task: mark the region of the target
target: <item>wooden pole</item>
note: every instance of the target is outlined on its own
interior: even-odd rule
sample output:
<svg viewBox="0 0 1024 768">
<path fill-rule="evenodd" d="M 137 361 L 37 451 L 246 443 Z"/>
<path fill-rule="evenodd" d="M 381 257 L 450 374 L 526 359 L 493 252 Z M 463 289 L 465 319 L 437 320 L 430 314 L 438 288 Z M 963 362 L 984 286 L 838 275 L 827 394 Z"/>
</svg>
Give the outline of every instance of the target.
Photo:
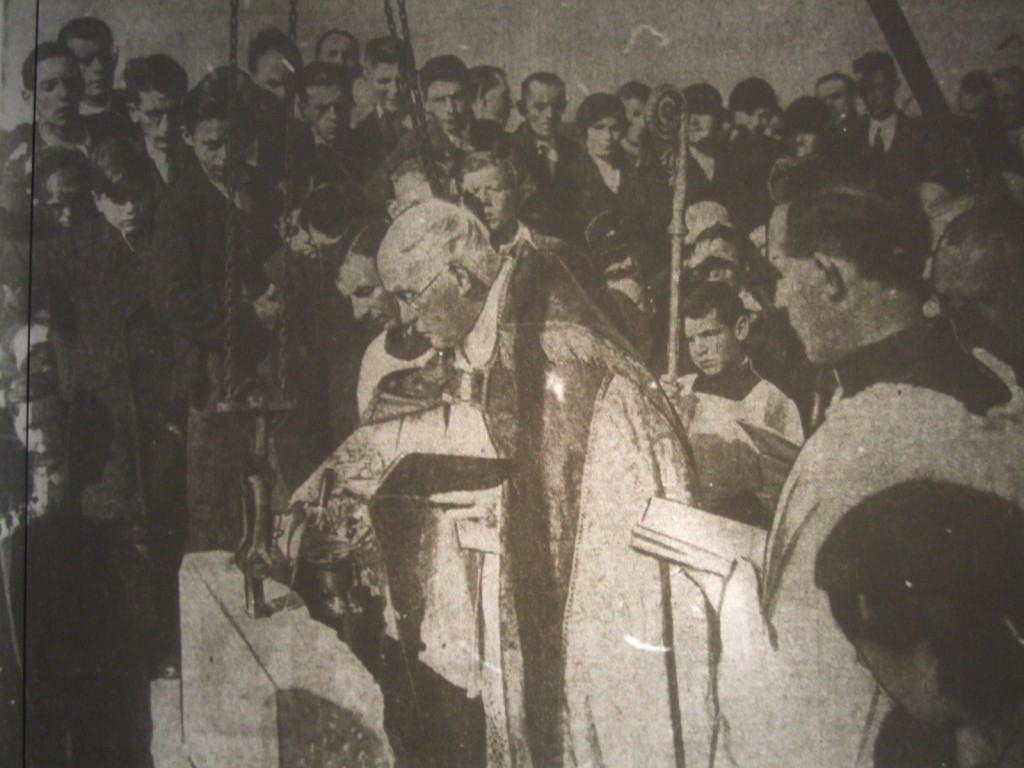
<svg viewBox="0 0 1024 768">
<path fill-rule="evenodd" d="M 686 197 L 687 193 L 686 162 L 688 156 L 689 134 L 689 111 L 684 97 L 681 103 L 679 113 L 678 147 L 674 169 L 672 215 L 669 231 L 671 243 L 671 259 L 668 354 L 668 376 L 672 379 L 678 378 L 681 321 L 680 316 L 680 296 L 684 242 L 687 232 L 685 217 Z"/>
</svg>

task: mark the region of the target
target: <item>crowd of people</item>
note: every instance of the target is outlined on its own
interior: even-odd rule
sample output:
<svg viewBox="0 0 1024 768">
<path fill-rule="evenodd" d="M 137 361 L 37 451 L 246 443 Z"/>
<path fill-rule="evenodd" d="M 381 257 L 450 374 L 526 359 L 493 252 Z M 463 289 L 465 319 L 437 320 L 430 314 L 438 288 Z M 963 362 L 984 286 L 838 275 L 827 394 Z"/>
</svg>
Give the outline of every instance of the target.
<svg viewBox="0 0 1024 768">
<path fill-rule="evenodd" d="M 400 43 L 389 35 L 364 42 L 338 28 L 319 36 L 311 63 L 284 31 L 266 27 L 250 40 L 242 68 L 216 67 L 194 84 L 174 57 L 159 52 L 126 61 L 118 88 L 115 36 L 102 19 L 78 17 L 29 54 L 20 77 L 34 116 L 0 143 L 5 547 L 20 537 L 28 546 L 4 572 L 9 595 L 25 588 L 25 615 L 7 612 L 4 674 L 12 723 L 24 715 L 27 764 L 43 766 L 150 766 L 149 681 L 181 675 L 178 574 L 185 552 L 238 549 L 247 504 L 240 477 L 264 478 L 276 530 L 257 575 L 285 579 L 366 666 L 383 692 L 386 730 L 398 765 L 680 765 L 799 766 L 1024 766 L 1024 410 L 1024 68 L 968 72 L 961 81 L 954 120 L 909 114 L 898 105 L 899 72 L 889 52 L 869 51 L 783 107 L 769 81 L 751 76 L 724 95 L 710 83 L 686 84 L 686 156 L 650 124 L 665 93 L 637 80 L 584 97 L 568 123 L 566 81 L 542 70 L 513 85 L 500 66 L 435 55 L 410 75 Z M 633 548 L 632 533 L 652 498 L 669 500 L 768 537 L 764 549 L 736 554 L 722 573 Z M 420 459 L 418 492 L 374 500 L 355 481 L 380 483 L 400 458 Z M 685 176 L 685 238 L 678 313 L 670 295 L 674 191 Z M 353 120 L 360 77 L 374 99 L 365 116 Z"/>
</svg>

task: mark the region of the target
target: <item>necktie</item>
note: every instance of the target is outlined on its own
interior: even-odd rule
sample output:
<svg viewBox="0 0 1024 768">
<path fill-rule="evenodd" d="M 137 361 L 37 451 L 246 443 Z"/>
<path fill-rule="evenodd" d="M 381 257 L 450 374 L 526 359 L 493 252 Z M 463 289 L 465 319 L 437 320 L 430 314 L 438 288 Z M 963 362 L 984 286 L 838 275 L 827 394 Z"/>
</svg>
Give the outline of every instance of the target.
<svg viewBox="0 0 1024 768">
<path fill-rule="evenodd" d="M 879 126 L 875 133 L 874 140 L 872 146 L 872 153 L 876 160 L 880 162 L 884 162 L 886 155 L 886 151 L 881 132 L 881 127 Z"/>
</svg>

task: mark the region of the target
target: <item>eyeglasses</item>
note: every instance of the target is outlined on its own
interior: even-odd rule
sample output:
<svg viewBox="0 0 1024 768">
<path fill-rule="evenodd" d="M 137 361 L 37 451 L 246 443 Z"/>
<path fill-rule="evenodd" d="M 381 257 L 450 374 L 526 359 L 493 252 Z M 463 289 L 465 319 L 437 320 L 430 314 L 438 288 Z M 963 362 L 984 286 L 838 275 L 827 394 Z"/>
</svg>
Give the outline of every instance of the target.
<svg viewBox="0 0 1024 768">
<path fill-rule="evenodd" d="M 438 272 L 419 292 L 414 293 L 411 291 L 400 291 L 393 294 L 398 302 L 404 305 L 415 312 L 418 308 L 418 304 L 421 298 L 431 286 L 435 282 L 440 278 L 442 272 Z"/>
</svg>

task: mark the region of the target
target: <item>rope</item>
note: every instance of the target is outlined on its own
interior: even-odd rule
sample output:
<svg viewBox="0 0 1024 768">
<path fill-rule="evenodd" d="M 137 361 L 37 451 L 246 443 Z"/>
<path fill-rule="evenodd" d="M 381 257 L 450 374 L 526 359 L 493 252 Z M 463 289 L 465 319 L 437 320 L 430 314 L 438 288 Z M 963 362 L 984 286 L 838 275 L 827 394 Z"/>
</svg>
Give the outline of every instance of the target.
<svg viewBox="0 0 1024 768">
<path fill-rule="evenodd" d="M 399 56 L 399 88 L 403 98 L 411 106 L 411 117 L 418 155 L 434 196 L 442 197 L 444 192 L 439 173 L 432 157 L 423 96 L 418 83 L 417 72 L 405 0 L 397 0 L 401 36 L 396 25 L 394 13 L 390 0 L 384 0 L 384 8 L 389 32 L 397 47 Z"/>
<path fill-rule="evenodd" d="M 282 397 L 287 397 L 290 381 L 291 356 L 290 321 L 287 301 L 290 290 L 290 281 L 286 262 L 282 277 L 282 282 L 280 286 L 281 312 L 277 329 L 278 355 L 276 375 L 278 387 Z M 292 139 L 292 120 L 295 96 L 294 88 L 288 96 L 285 120 L 285 183 L 286 195 L 285 216 L 290 216 L 298 196 L 294 180 L 291 176 L 294 164 L 294 143 Z M 299 0 L 289 0 L 288 33 L 290 39 L 297 47 L 298 33 L 298 8 Z"/>
<path fill-rule="evenodd" d="M 224 288 L 225 316 L 224 342 L 225 350 L 225 399 L 231 399 L 239 384 L 238 377 L 235 333 L 237 322 L 238 288 L 236 273 L 237 227 L 237 215 L 234 202 L 235 190 L 231 181 L 226 219 L 225 258 L 225 284 Z M 229 112 L 233 118 L 235 114 L 238 97 L 238 50 L 239 0 L 229 0 L 230 13 L 229 30 Z M 234 129 L 234 120 L 228 120 L 228 146 L 230 152 L 235 138 L 230 135 Z"/>
<path fill-rule="evenodd" d="M 299 19 L 298 10 L 298 0 L 289 0 L 288 31 L 289 38 L 292 43 L 297 43 L 298 37 L 298 23 Z"/>
</svg>

